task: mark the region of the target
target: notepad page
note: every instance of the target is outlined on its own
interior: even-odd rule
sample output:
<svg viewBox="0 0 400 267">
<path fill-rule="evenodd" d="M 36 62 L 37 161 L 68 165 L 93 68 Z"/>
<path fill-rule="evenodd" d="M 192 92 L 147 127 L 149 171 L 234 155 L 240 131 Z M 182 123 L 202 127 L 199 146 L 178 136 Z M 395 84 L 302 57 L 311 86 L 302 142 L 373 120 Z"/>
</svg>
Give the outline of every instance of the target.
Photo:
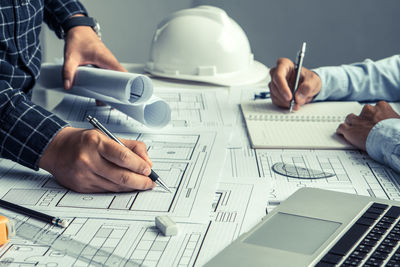
<svg viewBox="0 0 400 267">
<path fill-rule="evenodd" d="M 323 102 L 308 104 L 304 106 L 298 111 L 290 113 L 287 109 L 277 107 L 269 100 L 253 101 L 240 104 L 245 119 L 251 143 L 253 148 L 308 148 L 331 149 L 349 149 L 353 147 L 340 136 L 336 134 L 336 130 L 340 123 L 342 123 L 347 115 L 351 113 L 359 114 L 363 106 L 356 102 Z"/>
</svg>

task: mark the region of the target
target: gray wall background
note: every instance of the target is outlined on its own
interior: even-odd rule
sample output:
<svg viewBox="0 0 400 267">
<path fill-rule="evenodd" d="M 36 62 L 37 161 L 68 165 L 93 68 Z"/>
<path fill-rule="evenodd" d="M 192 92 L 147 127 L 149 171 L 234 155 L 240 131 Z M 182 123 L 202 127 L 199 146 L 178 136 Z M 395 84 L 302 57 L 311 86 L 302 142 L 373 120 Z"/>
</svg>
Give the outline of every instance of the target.
<svg viewBox="0 0 400 267">
<path fill-rule="evenodd" d="M 238 22 L 246 32 L 256 59 L 271 68 L 279 57 L 288 57 L 294 60 L 303 40 L 308 42 L 308 49 L 305 61 L 305 67 L 315 67 L 325 65 L 335 65 L 359 61 L 370 58 L 375 60 L 400 53 L 400 0 L 337 0 L 333 1 L 323 0 L 167 0 L 82 0 L 90 15 L 96 18 L 102 26 L 103 40 L 121 62 L 143 63 L 147 61 L 152 37 L 158 23 L 171 12 L 181 9 L 203 4 L 215 5 L 227 11 L 228 15 Z M 62 57 L 63 42 L 58 39 L 46 28 L 43 35 L 44 43 L 44 61 L 52 61 L 54 57 Z"/>
</svg>

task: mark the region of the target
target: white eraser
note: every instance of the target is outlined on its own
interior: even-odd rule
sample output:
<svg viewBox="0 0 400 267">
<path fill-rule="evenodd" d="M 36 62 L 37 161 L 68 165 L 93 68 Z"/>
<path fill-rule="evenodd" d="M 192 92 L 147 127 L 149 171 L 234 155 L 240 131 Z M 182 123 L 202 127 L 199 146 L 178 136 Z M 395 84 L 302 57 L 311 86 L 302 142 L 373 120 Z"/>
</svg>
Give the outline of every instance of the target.
<svg viewBox="0 0 400 267">
<path fill-rule="evenodd" d="M 178 231 L 178 227 L 176 223 L 168 216 L 164 215 L 166 216 L 159 216 L 155 217 L 155 224 L 158 229 L 166 236 L 170 236 L 177 235 Z"/>
<path fill-rule="evenodd" d="M 6 224 L 7 229 L 8 237 L 12 237 L 16 235 L 16 231 L 15 224 L 14 220 L 9 219 L 7 223 Z"/>
</svg>

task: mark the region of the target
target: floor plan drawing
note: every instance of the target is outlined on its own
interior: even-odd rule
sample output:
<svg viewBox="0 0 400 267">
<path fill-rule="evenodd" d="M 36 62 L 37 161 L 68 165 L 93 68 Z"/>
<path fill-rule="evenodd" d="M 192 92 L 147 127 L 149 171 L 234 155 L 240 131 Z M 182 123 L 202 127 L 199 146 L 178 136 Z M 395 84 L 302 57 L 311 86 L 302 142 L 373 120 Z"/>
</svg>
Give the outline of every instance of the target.
<svg viewBox="0 0 400 267">
<path fill-rule="evenodd" d="M 272 203 L 274 199 L 283 200 L 288 196 L 301 187 L 316 187 L 369 196 L 396 200 L 400 198 L 400 192 L 399 175 L 391 169 L 380 164 L 371 159 L 368 155 L 357 150 L 302 150 L 280 149 L 251 149 L 245 139 L 242 146 L 227 148 L 227 155 L 225 165 L 225 169 L 229 171 L 231 179 L 235 180 L 239 177 L 247 177 L 247 179 L 264 179 L 271 182 L 273 192 L 270 197 Z M 315 170 L 323 173 L 333 173 L 331 177 L 319 179 L 302 179 L 284 176 L 273 171 L 272 166 L 277 163 L 284 163 L 293 165 L 300 169 L 307 168 Z"/>
<path fill-rule="evenodd" d="M 225 100 L 228 94 L 225 90 L 185 90 L 162 88 L 155 88 L 155 94 L 166 101 L 170 105 L 171 111 L 171 121 L 166 128 L 208 127 L 209 128 L 218 127 L 226 125 L 232 125 L 234 118 L 230 112 L 230 106 Z M 134 128 L 139 128 L 143 127 L 136 121 L 125 114 L 109 106 L 97 106 L 95 100 L 90 98 L 68 95 L 66 95 L 62 101 L 53 111 L 65 120 L 73 122 L 82 122 L 86 121 L 87 114 L 97 118 L 101 123 L 108 124 L 123 125 Z"/>
<path fill-rule="evenodd" d="M 173 216 L 179 221 L 198 221 L 200 217 L 207 221 L 208 205 L 212 200 L 208 196 L 215 190 L 218 179 L 218 163 L 213 157 L 219 158 L 224 155 L 223 149 L 218 147 L 215 132 L 204 132 L 200 134 L 157 134 L 145 133 L 140 135 L 125 133 L 118 133 L 117 136 L 124 138 L 135 138 L 146 143 L 149 155 L 153 162 L 153 170 L 161 176 L 173 193 L 169 193 L 158 187 L 149 191 L 124 193 L 86 194 L 76 193 L 59 186 L 49 174 L 43 171 L 35 172 L 14 164 L 12 168 L 3 168 L 3 163 L 0 168 L 0 178 L 2 185 L 0 192 L 0 197 L 4 200 L 45 210 L 50 210 L 56 213 L 67 210 L 76 216 L 83 214 L 87 216 L 97 216 L 101 213 L 112 218 L 123 216 L 127 218 L 152 218 L 156 215 L 169 214 Z"/>
<path fill-rule="evenodd" d="M 178 223 L 180 233 L 176 236 L 164 236 L 153 226 L 155 221 L 99 218 L 72 218 L 69 226 L 65 229 L 51 226 L 8 211 L 1 212 L 17 221 L 17 232 L 20 236 L 15 237 L 6 245 L 0 248 L 0 264 L 51 266 L 101 266 L 105 265 L 114 266 L 201 266 L 224 247 L 261 220 L 265 214 L 266 196 L 269 189 L 268 184 L 259 182 L 245 184 L 222 182 L 218 186 L 210 207 L 209 219 L 207 223 Z"/>
</svg>

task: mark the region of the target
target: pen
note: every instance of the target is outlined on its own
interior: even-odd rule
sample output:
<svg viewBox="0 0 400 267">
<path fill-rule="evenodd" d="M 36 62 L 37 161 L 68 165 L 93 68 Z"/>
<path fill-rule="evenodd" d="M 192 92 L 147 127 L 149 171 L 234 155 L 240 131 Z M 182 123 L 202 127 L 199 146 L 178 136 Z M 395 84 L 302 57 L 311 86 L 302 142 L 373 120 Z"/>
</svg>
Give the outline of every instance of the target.
<svg viewBox="0 0 400 267">
<path fill-rule="evenodd" d="M 24 214 L 29 216 L 54 225 L 59 226 L 64 228 L 68 226 L 68 221 L 42 213 L 37 211 L 26 208 L 0 199 L 0 206 L 7 209 L 11 210 L 15 212 Z"/>
<path fill-rule="evenodd" d="M 303 42 L 302 47 L 297 60 L 295 72 L 295 81 L 294 86 L 292 90 L 292 99 L 290 103 L 290 107 L 289 110 L 291 113 L 295 102 L 295 94 L 298 88 L 300 78 L 301 74 L 301 71 L 305 54 L 306 48 L 306 42 Z"/>
<path fill-rule="evenodd" d="M 88 114 L 87 119 L 94 127 L 98 129 L 112 139 L 121 145 L 125 147 L 126 147 L 121 141 L 106 128 L 95 118 Z M 160 178 L 152 169 L 151 172 L 149 176 L 148 177 L 153 181 L 157 183 L 167 191 L 171 193 L 172 192 L 169 188 Z"/>
</svg>

